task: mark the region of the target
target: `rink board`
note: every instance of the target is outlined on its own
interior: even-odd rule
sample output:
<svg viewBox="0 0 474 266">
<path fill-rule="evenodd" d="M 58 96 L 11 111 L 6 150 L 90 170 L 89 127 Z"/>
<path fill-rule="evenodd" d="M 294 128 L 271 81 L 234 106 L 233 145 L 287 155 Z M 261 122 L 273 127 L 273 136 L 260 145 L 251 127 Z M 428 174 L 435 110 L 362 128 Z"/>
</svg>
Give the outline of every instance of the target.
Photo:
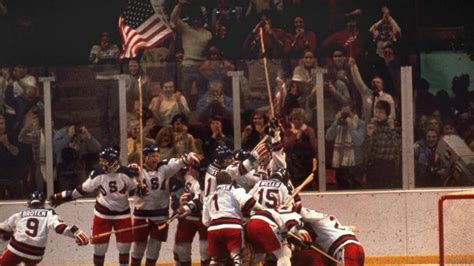
<svg viewBox="0 0 474 266">
<path fill-rule="evenodd" d="M 423 263 L 434 264 L 438 263 L 438 241 L 437 204 L 439 196 L 463 190 L 447 190 L 373 191 L 355 192 L 309 193 L 302 194 L 303 205 L 327 213 L 336 215 L 343 224 L 360 226 L 361 231 L 358 235 L 359 240 L 363 243 L 367 258 L 366 262 L 377 264 L 418 264 Z M 45 256 L 41 265 L 88 265 L 92 262 L 93 246 L 78 247 L 73 240 L 56 234 L 52 233 L 49 238 Z M 56 209 L 66 222 L 77 225 L 90 233 L 94 203 L 92 198 L 64 204 Z M 163 266 L 173 261 L 173 254 L 172 250 L 176 228 L 176 221 L 170 225 L 168 242 L 162 245 L 159 262 L 163 262 Z M 11 202 L 5 201 L 0 203 L 0 220 L 5 220 L 10 215 L 24 208 L 26 202 Z M 106 258 L 106 263 L 118 263 L 118 254 L 115 248 L 115 242 L 113 236 Z M 472 256 L 457 256 L 458 263 L 474 263 L 474 258 Z M 197 237 L 193 244 L 193 262 L 199 262 Z M 6 243 L 0 243 L 0 248 L 4 247 Z"/>
</svg>

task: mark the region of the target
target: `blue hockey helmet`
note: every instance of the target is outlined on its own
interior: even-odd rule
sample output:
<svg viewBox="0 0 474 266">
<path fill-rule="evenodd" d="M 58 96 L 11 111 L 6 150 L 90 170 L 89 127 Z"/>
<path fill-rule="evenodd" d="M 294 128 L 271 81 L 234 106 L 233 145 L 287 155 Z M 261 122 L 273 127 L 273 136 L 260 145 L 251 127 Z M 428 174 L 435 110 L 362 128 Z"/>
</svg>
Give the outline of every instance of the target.
<svg viewBox="0 0 474 266">
<path fill-rule="evenodd" d="M 46 199 L 45 194 L 39 191 L 33 191 L 29 196 L 27 203 L 28 207 L 36 207 L 43 206 L 45 202 Z"/>
<path fill-rule="evenodd" d="M 251 154 L 247 151 L 243 149 L 239 149 L 239 150 L 234 151 L 233 156 L 234 154 L 234 160 L 238 161 L 242 161 L 241 162 L 249 158 Z"/>
<path fill-rule="evenodd" d="M 153 153 L 159 152 L 159 148 L 155 145 L 154 144 L 150 144 L 150 145 L 145 146 L 143 150 L 143 154 L 145 157 Z"/>
<path fill-rule="evenodd" d="M 99 153 L 99 158 L 106 161 L 108 166 L 110 166 L 118 162 L 119 156 L 119 155 L 118 151 L 113 148 L 106 148 Z"/>
<path fill-rule="evenodd" d="M 216 148 L 215 153 L 215 159 L 217 160 L 221 160 L 221 161 L 225 159 L 233 156 L 233 151 L 225 145 L 220 145 Z"/>
</svg>

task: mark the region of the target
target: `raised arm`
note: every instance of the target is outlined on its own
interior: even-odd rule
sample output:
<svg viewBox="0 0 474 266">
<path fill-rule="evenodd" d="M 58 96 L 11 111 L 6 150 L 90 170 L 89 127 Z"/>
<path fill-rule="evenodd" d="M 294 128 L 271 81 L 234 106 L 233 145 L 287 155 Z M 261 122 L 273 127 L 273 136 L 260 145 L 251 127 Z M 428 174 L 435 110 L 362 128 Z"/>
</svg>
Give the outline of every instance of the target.
<svg viewBox="0 0 474 266">
<path fill-rule="evenodd" d="M 176 27 L 178 31 L 182 31 L 186 26 L 186 25 L 181 19 L 179 16 L 180 16 L 185 1 L 181 0 L 179 0 L 177 5 L 174 8 L 172 12 L 170 17 L 171 21 Z"/>
<path fill-rule="evenodd" d="M 163 174 L 165 178 L 169 178 L 173 176 L 180 170 L 184 167 L 187 166 L 194 164 L 194 163 L 199 164 L 202 158 L 203 157 L 193 152 L 184 155 L 179 158 L 173 158 L 168 161 L 163 161 L 157 170 Z"/>
<path fill-rule="evenodd" d="M 363 100 L 370 96 L 371 93 L 369 88 L 366 85 L 363 80 L 357 65 L 354 59 L 350 57 L 349 61 L 351 73 L 354 83 L 356 87 L 361 94 Z"/>
</svg>

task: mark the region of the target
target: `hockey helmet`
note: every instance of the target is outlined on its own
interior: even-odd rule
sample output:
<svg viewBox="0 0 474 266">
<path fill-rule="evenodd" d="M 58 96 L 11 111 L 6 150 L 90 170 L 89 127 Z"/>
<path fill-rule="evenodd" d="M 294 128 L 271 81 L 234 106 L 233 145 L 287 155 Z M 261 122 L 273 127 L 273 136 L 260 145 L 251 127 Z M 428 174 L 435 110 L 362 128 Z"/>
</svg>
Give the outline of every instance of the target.
<svg viewBox="0 0 474 266">
<path fill-rule="evenodd" d="M 152 144 L 150 145 L 145 146 L 143 150 L 143 154 L 145 157 L 153 153 L 159 152 L 159 148 L 156 145 Z"/>
<path fill-rule="evenodd" d="M 270 179 L 277 179 L 281 181 L 286 184 L 288 183 L 289 178 L 289 174 L 286 168 L 279 168 L 271 174 Z"/>
<path fill-rule="evenodd" d="M 118 162 L 119 156 L 119 155 L 118 151 L 112 148 L 106 148 L 100 152 L 99 155 L 99 159 L 106 161 L 107 165 L 108 166 L 110 167 L 111 166 Z"/>
<path fill-rule="evenodd" d="M 226 159 L 233 156 L 233 154 L 232 150 L 225 145 L 220 145 L 216 148 L 215 152 L 214 157 L 215 155 L 215 160 L 219 163 L 223 163 L 225 159 Z"/>
<path fill-rule="evenodd" d="M 250 157 L 250 152 L 247 151 L 243 149 L 239 149 L 239 150 L 234 151 L 234 160 L 242 162 Z"/>
<path fill-rule="evenodd" d="M 30 194 L 27 203 L 28 207 L 39 207 L 44 205 L 46 199 L 44 193 L 43 193 L 39 191 L 35 191 Z"/>
</svg>

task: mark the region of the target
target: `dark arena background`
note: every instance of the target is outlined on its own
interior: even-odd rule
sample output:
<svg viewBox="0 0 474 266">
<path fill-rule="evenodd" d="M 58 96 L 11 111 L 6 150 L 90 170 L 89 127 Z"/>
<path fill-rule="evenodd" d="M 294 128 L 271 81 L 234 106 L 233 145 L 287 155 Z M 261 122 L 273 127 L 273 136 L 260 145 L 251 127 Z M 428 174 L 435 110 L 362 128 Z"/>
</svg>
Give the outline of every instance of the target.
<svg viewBox="0 0 474 266">
<path fill-rule="evenodd" d="M 25 265 L 420 265 L 474 265 L 474 83 L 474 0 L 195 0 L 0 0 L 0 251 L 0 265 L 18 265 L 23 258 Z"/>
</svg>

